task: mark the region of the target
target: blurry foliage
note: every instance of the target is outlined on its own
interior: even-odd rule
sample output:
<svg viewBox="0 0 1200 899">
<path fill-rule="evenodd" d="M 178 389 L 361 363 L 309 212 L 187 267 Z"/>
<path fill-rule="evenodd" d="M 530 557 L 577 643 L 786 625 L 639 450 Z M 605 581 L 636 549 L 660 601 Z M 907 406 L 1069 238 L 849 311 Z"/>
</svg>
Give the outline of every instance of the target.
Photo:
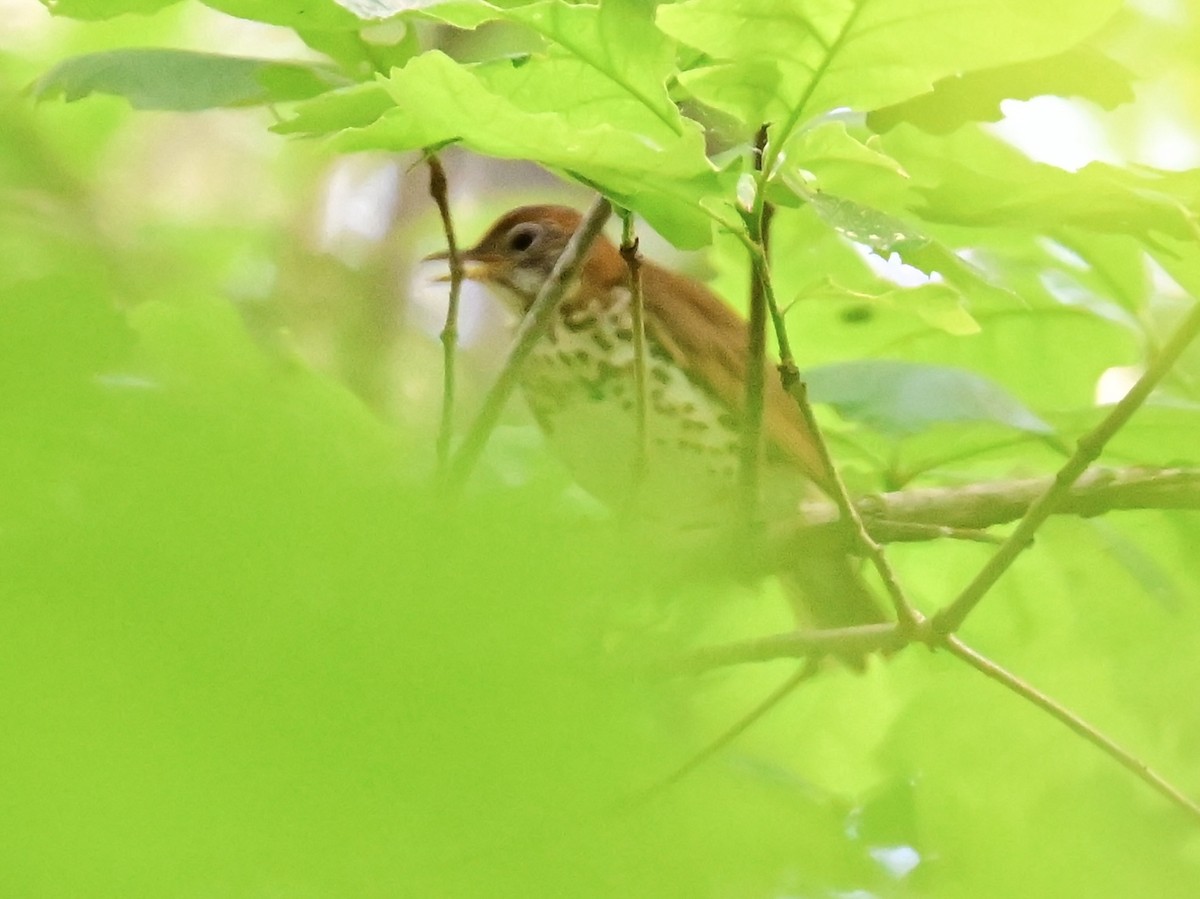
<svg viewBox="0 0 1200 899">
<path fill-rule="evenodd" d="M 721 0 L 434 4 L 408 13 L 386 0 L 212 0 L 47 0 L 21 40 L 0 34 L 0 804 L 0 896 L 532 896 L 611 897 L 1193 896 L 1200 881 L 1200 833 L 1174 808 L 1058 724 L 947 658 L 913 649 L 855 675 L 832 666 L 707 766 L 646 805 L 630 801 L 763 697 L 791 668 L 780 662 L 685 679 L 663 678 L 647 663 L 690 647 L 788 628 L 772 590 L 684 572 L 695 564 L 675 551 L 638 550 L 570 486 L 515 410 L 461 505 L 443 509 L 428 491 L 441 357 L 407 270 L 438 233 L 414 154 L 350 169 L 328 149 L 395 153 L 444 144 L 540 165 L 628 204 L 678 246 L 705 247 L 714 286 L 739 302 L 747 270 L 735 197 L 751 166 L 745 141 L 764 117 L 774 123 L 775 279 L 803 365 L 811 366 L 839 459 L 859 489 L 1046 473 L 1100 415 L 1094 391 L 1108 369 L 1143 366 L 1200 287 L 1196 246 L 1197 170 L 1170 170 L 1137 140 L 1157 128 L 1198 153 L 1200 8 L 1183 3 L 1155 12 L 1105 3 Z M 1192 514 L 1150 511 L 1052 523 L 965 626 L 965 637 L 1104 729 L 1193 795 L 1200 794 L 1197 522 Z M 1031 160 L 988 129 L 1005 100 L 1076 96 L 1128 158 L 1069 171 Z M 1109 464 L 1196 464 L 1200 442 L 1200 351 L 1194 351 L 1112 444 Z M 494 170 L 447 150 L 466 240 L 498 209 L 558 188 L 514 163 Z M 920 606 L 934 611 L 980 568 L 987 547 L 938 543 L 889 551 Z M 466 407 L 487 381 L 486 339 L 462 356 Z M 187 109 L 269 103 L 268 111 L 133 114 L 128 107 Z"/>
</svg>

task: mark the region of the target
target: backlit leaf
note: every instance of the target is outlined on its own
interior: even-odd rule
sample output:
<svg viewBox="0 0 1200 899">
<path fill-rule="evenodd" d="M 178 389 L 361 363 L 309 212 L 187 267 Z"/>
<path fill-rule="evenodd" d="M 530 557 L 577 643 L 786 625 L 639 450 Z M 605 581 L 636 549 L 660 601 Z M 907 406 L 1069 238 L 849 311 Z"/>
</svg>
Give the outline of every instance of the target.
<svg viewBox="0 0 1200 899">
<path fill-rule="evenodd" d="M 97 93 L 122 96 L 138 109 L 192 111 L 216 107 L 256 105 L 305 99 L 322 93 L 343 81 L 333 70 L 311 64 L 289 63 L 178 50 L 147 48 L 133 48 L 92 54 L 66 60 L 41 77 L 34 86 L 35 97 L 46 98 L 61 96 L 69 102 Z"/>
</svg>

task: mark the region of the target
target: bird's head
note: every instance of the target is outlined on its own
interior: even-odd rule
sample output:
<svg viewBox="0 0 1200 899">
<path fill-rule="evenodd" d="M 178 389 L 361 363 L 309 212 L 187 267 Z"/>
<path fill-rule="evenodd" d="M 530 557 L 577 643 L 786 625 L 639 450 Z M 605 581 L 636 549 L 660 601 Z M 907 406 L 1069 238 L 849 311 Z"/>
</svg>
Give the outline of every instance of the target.
<svg viewBox="0 0 1200 899">
<path fill-rule="evenodd" d="M 581 221 L 581 215 L 575 210 L 564 206 L 534 205 L 513 209 L 495 221 L 477 243 L 459 254 L 465 278 L 503 289 L 517 304 L 517 312 L 523 313 L 528 310 Z M 623 264 L 615 247 L 601 235 L 593 244 L 580 276 L 583 286 L 608 286 L 614 275 L 619 279 L 623 271 Z M 429 260 L 448 260 L 448 253 L 444 251 L 425 257 Z M 438 280 L 449 280 L 447 275 Z"/>
</svg>

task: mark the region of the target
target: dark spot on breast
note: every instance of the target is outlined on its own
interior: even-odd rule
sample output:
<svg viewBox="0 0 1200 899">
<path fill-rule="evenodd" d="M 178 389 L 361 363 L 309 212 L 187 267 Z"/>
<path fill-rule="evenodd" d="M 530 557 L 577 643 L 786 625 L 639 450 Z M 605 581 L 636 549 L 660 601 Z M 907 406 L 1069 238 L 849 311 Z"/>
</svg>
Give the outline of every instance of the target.
<svg viewBox="0 0 1200 899">
<path fill-rule="evenodd" d="M 649 372 L 652 378 L 662 384 L 668 384 L 670 381 L 670 374 L 667 369 L 660 367 L 652 367 Z"/>
<path fill-rule="evenodd" d="M 623 341 L 630 341 L 633 337 L 633 332 L 631 328 L 625 328 L 623 327 L 616 329 L 615 333 L 617 338 Z"/>
</svg>

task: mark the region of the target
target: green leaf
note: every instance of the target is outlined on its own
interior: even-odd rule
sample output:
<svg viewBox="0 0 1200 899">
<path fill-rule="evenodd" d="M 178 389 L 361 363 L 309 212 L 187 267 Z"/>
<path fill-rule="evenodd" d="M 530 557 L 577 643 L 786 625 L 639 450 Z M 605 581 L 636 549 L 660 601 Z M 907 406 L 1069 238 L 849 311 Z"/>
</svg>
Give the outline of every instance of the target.
<svg viewBox="0 0 1200 899">
<path fill-rule="evenodd" d="M 97 92 L 124 97 L 136 108 L 185 111 L 292 101 L 318 96 L 342 80 L 333 70 L 316 65 L 226 56 L 171 49 L 135 48 L 90 54 L 65 60 L 36 81 L 33 92 L 40 100 L 60 96 L 71 102 Z"/>
<path fill-rule="evenodd" d="M 128 13 L 149 14 L 181 1 L 179 0 L 40 0 L 54 15 L 88 20 L 107 19 Z"/>
<path fill-rule="evenodd" d="M 851 300 L 863 304 L 864 309 L 885 306 L 913 313 L 927 323 L 951 335 L 968 336 L 980 332 L 980 325 L 967 309 L 967 302 L 962 293 L 950 285 L 942 282 L 932 282 L 910 287 L 898 287 L 881 277 L 871 290 L 852 290 L 841 285 L 831 278 L 827 277 L 803 288 L 798 303 L 822 303 Z"/>
<path fill-rule="evenodd" d="M 960 0 L 841 0 L 799 5 L 788 0 L 691 0 L 659 7 L 657 21 L 664 32 L 707 54 L 712 62 L 682 75 L 680 81 L 702 101 L 751 122 L 774 122 L 785 140 L 796 124 L 842 106 L 866 112 L 930 91 L 937 80 L 964 72 L 1049 56 L 1071 47 L 1100 27 L 1120 6 L 1119 0 L 1069 0 L 1049 6 L 1037 0 L 1012 0 L 1002 4 Z"/>
<path fill-rule="evenodd" d="M 503 158 L 530 160 L 566 173 L 609 193 L 621 204 L 640 212 L 661 232 L 683 246 L 700 246 L 710 238 L 709 219 L 700 206 L 700 199 L 717 189 L 717 177 L 704 153 L 703 137 L 698 127 L 688 126 L 681 135 L 670 134 L 660 122 L 649 130 L 646 106 L 622 94 L 612 81 L 588 67 L 557 58 L 533 57 L 516 66 L 507 61 L 465 68 L 436 50 L 416 58 L 383 82 L 395 106 L 366 126 L 346 128 L 334 137 L 334 145 L 343 150 L 411 150 L 459 142 L 480 153 Z M 339 109 L 349 105 L 348 118 L 374 113 L 377 95 L 366 89 L 319 98 L 311 113 L 307 104 L 299 108 L 297 121 L 328 125 L 338 123 Z M 566 70 L 576 75 L 569 91 L 556 86 Z M 284 130 L 301 130 L 294 121 L 284 126 Z M 581 96 L 596 99 L 595 103 L 578 103 Z"/>
<path fill-rule="evenodd" d="M 824 193 L 811 191 L 792 181 L 795 190 L 809 202 L 820 218 L 847 238 L 868 248 L 881 258 L 887 259 L 894 253 L 905 262 L 932 276 L 937 274 L 969 296 L 1005 296 L 1005 292 L 988 281 L 977 268 L 958 256 L 952 249 L 937 241 L 920 229 L 898 218 L 854 201 Z"/>
<path fill-rule="evenodd" d="M 387 112 L 396 107 L 384 83 L 380 81 L 372 81 L 326 92 L 300 104 L 294 108 L 292 117 L 272 128 L 277 133 L 313 136 L 329 134 L 350 129 L 360 129 L 376 121 Z"/>
<path fill-rule="evenodd" d="M 1090 100 L 1109 110 L 1134 100 L 1131 72 L 1096 49 L 1086 46 L 1079 46 L 1048 58 L 1024 61 L 1005 66 L 956 74 L 937 81 L 931 91 L 900 103 L 871 111 L 867 117 L 867 126 L 882 133 L 905 121 L 932 134 L 946 134 L 971 121 L 995 122 L 1002 117 L 1001 102 L 1006 99 L 1024 100 L 1043 95 L 1072 96 Z"/>
<path fill-rule="evenodd" d="M 652 24 L 653 6 L 638 0 L 609 0 L 596 6 L 564 4 L 558 0 L 514 7 L 506 12 L 506 19 L 524 24 L 560 45 L 575 59 L 582 60 L 607 77 L 625 93 L 649 109 L 675 134 L 683 133 L 683 125 L 679 112 L 666 91 L 666 80 L 675 73 L 673 44 Z"/>
<path fill-rule="evenodd" d="M 1155 248 L 1159 235 L 1188 240 L 1194 239 L 1190 217 L 1200 206 L 1200 169 L 1169 172 L 1145 167 L 1130 169 L 1094 162 L 1074 172 L 1031 160 L 1018 150 L 978 128 L 963 128 L 946 138 L 934 139 L 910 127 L 898 128 L 883 137 L 882 144 L 910 173 L 923 204 L 913 203 L 914 211 L 929 221 L 980 228 L 1010 228 L 1049 234 L 1067 226 L 1098 234 L 1130 235 Z"/>
<path fill-rule="evenodd" d="M 1073 173 L 1045 164 L 1029 162 L 1020 169 L 1000 175 L 978 171 L 971 165 L 951 164 L 936 187 L 919 189 L 926 203 L 918 212 L 930 220 L 980 227 L 1002 226 L 1046 231 L 1067 225 L 1104 234 L 1128 234 L 1154 245 L 1156 232 L 1181 239 L 1192 235 L 1189 210 L 1200 208 L 1200 168 L 1183 172 L 1132 171 L 1101 163 L 1092 163 Z"/>
<path fill-rule="evenodd" d="M 362 26 L 364 19 L 352 11 L 351 2 L 343 4 L 338 0 L 201 0 L 208 6 L 236 17 L 299 29 L 326 30 L 341 30 L 356 29 Z"/>
<path fill-rule="evenodd" d="M 1002 387 L 989 379 L 962 369 L 889 360 L 866 360 L 823 366 L 802 373 L 814 401 L 831 404 L 844 417 L 894 435 L 916 434 L 937 424 L 960 422 L 994 422 L 1016 430 L 1038 434 L 1052 434 L 1052 428 Z"/>
<path fill-rule="evenodd" d="M 907 174 L 900 163 L 882 149 L 877 139 L 871 138 L 861 141 L 850 134 L 844 122 L 832 121 L 798 132 L 787 145 L 780 164 L 783 171 L 814 189 L 839 195 L 863 179 L 865 174 L 880 174 L 907 179 Z"/>
</svg>

